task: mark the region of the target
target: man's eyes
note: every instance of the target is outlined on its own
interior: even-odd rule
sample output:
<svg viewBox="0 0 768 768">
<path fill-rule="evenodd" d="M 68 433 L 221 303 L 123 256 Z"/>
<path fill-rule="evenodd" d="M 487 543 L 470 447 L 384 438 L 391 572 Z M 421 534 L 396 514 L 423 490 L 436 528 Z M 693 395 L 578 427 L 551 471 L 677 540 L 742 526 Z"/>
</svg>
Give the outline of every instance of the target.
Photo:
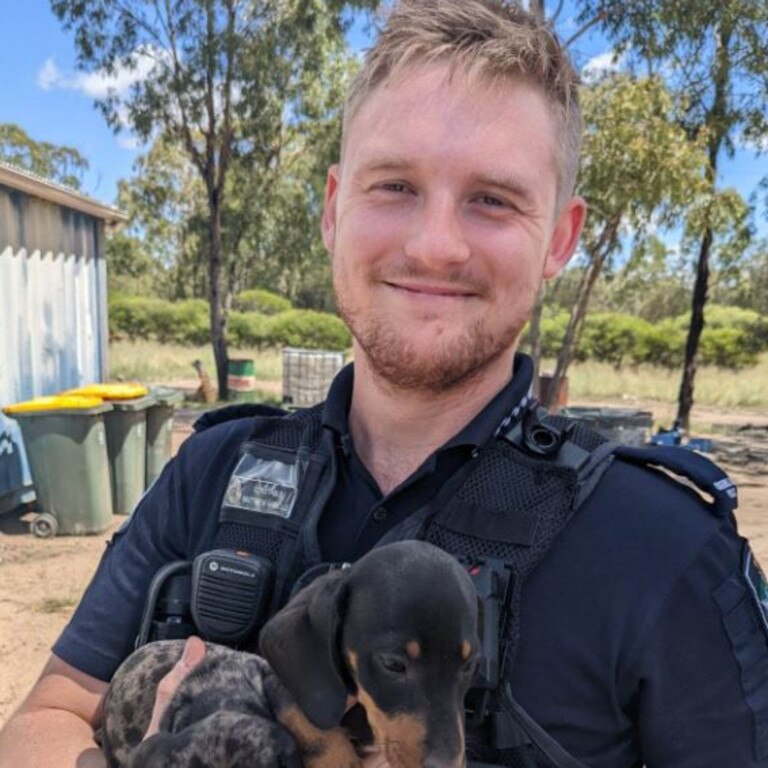
<svg viewBox="0 0 768 768">
<path fill-rule="evenodd" d="M 514 207 L 509 201 L 492 195 L 486 194 L 484 195 L 479 195 L 476 199 L 481 205 L 496 208 L 509 208 L 513 209 Z"/>
<path fill-rule="evenodd" d="M 477 194 L 470 198 L 471 202 L 488 208 L 516 210 L 516 206 L 508 200 L 491 194 Z M 373 189 L 389 193 L 400 194 L 407 194 L 413 192 L 413 188 L 407 182 L 391 181 L 378 183 L 374 185 Z"/>
<path fill-rule="evenodd" d="M 400 193 L 409 191 L 408 187 L 405 183 L 399 182 L 386 182 L 379 185 L 379 188 L 388 191 Z"/>
</svg>

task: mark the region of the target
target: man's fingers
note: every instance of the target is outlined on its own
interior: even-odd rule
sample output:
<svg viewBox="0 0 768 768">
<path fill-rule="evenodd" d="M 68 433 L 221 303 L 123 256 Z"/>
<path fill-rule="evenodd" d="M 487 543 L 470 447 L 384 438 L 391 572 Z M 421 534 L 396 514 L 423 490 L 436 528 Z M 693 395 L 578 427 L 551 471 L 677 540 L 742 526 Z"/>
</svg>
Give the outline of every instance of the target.
<svg viewBox="0 0 768 768">
<path fill-rule="evenodd" d="M 193 636 L 187 639 L 181 658 L 158 684 L 154 706 L 149 726 L 144 736 L 144 740 L 159 731 L 159 724 L 167 706 L 183 680 L 204 658 L 206 649 L 203 641 L 199 637 Z"/>
</svg>

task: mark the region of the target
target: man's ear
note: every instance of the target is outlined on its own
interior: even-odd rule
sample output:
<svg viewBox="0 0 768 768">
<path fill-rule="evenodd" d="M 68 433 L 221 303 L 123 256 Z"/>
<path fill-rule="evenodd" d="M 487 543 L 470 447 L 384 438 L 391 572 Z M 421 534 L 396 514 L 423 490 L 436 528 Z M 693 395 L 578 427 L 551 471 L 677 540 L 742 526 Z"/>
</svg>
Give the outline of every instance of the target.
<svg viewBox="0 0 768 768">
<path fill-rule="evenodd" d="M 581 197 L 572 197 L 566 204 L 558 217 L 551 237 L 550 244 L 545 262 L 543 277 L 548 280 L 556 276 L 569 261 L 576 249 L 586 218 L 587 208 L 586 203 Z"/>
<path fill-rule="evenodd" d="M 336 203 L 339 185 L 339 164 L 333 164 L 328 170 L 325 189 L 324 208 L 322 218 L 322 236 L 325 247 L 328 252 L 332 255 L 334 250 L 336 231 Z"/>
</svg>

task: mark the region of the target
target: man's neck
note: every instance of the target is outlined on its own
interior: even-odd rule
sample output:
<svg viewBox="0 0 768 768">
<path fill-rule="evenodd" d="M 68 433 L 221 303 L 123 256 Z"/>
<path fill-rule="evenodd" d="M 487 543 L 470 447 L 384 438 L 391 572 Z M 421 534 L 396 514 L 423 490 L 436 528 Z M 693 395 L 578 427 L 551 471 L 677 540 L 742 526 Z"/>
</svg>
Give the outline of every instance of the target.
<svg viewBox="0 0 768 768">
<path fill-rule="evenodd" d="M 382 492 L 387 494 L 405 480 L 433 453 L 471 421 L 512 378 L 512 352 L 479 376 L 469 381 L 465 385 L 445 392 L 425 391 L 397 388 L 376 375 L 361 353 L 356 355 L 354 383 L 349 415 L 349 426 L 357 454 L 377 482 Z"/>
</svg>

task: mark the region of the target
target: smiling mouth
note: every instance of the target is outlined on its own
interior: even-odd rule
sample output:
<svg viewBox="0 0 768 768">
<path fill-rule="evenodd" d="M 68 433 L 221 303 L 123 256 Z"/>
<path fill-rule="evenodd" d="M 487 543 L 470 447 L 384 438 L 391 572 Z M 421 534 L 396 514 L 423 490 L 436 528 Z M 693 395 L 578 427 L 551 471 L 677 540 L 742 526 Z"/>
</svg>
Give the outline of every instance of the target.
<svg viewBox="0 0 768 768">
<path fill-rule="evenodd" d="M 415 296 L 458 298 L 469 298 L 477 296 L 477 292 L 453 286 L 425 285 L 418 284 L 385 282 L 386 285 L 396 290 Z"/>
</svg>

